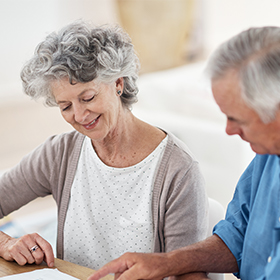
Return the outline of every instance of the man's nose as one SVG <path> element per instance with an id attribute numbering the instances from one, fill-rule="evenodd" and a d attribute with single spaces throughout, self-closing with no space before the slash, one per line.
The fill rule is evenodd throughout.
<path id="1" fill-rule="evenodd" d="M 225 130 L 228 135 L 241 135 L 241 130 L 238 124 L 235 123 L 229 120 L 227 120 L 226 128 Z"/>

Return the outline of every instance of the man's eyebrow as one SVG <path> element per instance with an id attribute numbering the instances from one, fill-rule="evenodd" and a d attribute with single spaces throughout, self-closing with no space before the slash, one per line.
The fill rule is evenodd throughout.
<path id="1" fill-rule="evenodd" d="M 238 120 L 233 117 L 227 116 L 227 119 L 231 121 L 236 121 Z"/>
<path id="2" fill-rule="evenodd" d="M 227 120 L 230 121 L 235 122 L 239 124 L 245 124 L 244 120 L 242 120 L 232 117 L 227 117 Z"/>

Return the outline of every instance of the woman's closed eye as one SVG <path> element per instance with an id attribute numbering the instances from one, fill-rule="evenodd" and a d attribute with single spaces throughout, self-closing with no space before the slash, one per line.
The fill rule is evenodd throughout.
<path id="1" fill-rule="evenodd" d="M 93 100 L 95 96 L 93 95 L 92 97 L 87 99 L 83 99 L 84 102 L 89 102 Z"/>
<path id="2" fill-rule="evenodd" d="M 94 99 L 95 95 L 94 95 L 89 98 L 84 98 L 79 101 L 81 102 L 85 102 L 86 103 L 92 101 Z M 69 109 L 70 108 L 72 104 L 67 105 L 66 103 L 64 107 L 61 107 L 61 111 L 65 111 Z M 65 102 L 60 102 L 63 103 Z"/>
<path id="3" fill-rule="evenodd" d="M 61 109 L 63 111 L 69 110 L 68 109 L 72 106 L 70 105 L 67 106 Z"/>

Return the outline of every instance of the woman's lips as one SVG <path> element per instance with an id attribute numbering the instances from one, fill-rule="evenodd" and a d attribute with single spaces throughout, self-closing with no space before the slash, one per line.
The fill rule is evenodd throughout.
<path id="1" fill-rule="evenodd" d="M 98 124 L 100 115 L 98 117 L 88 124 L 86 125 L 84 125 L 82 126 L 88 130 L 92 129 Z"/>

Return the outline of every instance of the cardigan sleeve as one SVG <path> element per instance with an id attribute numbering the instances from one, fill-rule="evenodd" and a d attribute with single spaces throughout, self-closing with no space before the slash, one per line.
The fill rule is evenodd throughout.
<path id="1" fill-rule="evenodd" d="M 23 158 L 20 163 L 0 177 L 0 218 L 5 216 L 38 197 L 43 197 L 52 194 L 57 202 L 58 204 L 61 199 L 69 165 L 73 163 L 73 154 L 78 156 L 79 150 L 74 147 L 80 145 L 83 138 L 76 132 L 74 131 L 69 133 L 65 133 L 49 137 L 45 142 Z"/>
<path id="2" fill-rule="evenodd" d="M 203 240 L 206 236 L 208 228 L 208 202 L 204 188 L 204 181 L 200 173 L 197 162 L 194 162 L 192 166 L 187 171 L 182 178 L 177 178 L 175 177 L 166 203 L 166 207 L 164 227 L 165 245 L 165 251 L 167 252 Z"/>
<path id="3" fill-rule="evenodd" d="M 52 144 L 51 143 L 53 138 L 49 138 L 46 142 L 38 147 L 22 159 L 20 163 L 3 175 L 0 179 L 0 217 L 5 216 L 38 197 L 43 197 L 51 193 L 50 183 L 52 179 L 52 171 L 55 165 L 53 155 L 55 153 L 51 148 Z"/>
<path id="4" fill-rule="evenodd" d="M 188 152 L 175 144 L 168 148 L 167 146 L 166 159 L 166 163 L 162 163 L 156 183 L 162 186 L 155 189 L 161 189 L 159 196 L 159 204 L 155 218 L 156 232 L 154 252 L 166 252 L 195 243 L 204 239 L 207 235 L 209 221 L 208 220 L 208 200 L 205 188 L 205 182 L 198 164 Z"/>

